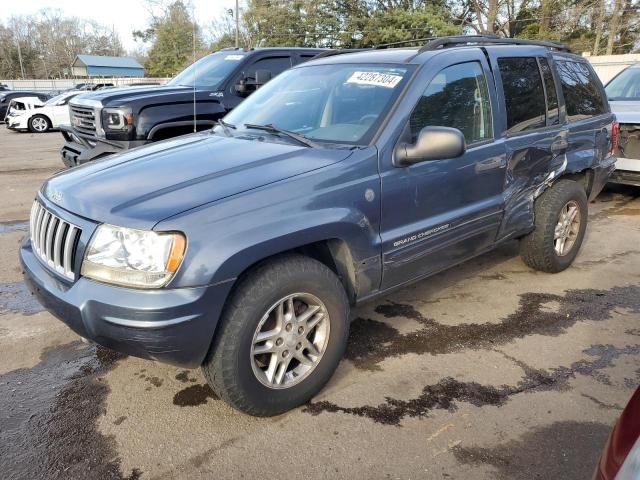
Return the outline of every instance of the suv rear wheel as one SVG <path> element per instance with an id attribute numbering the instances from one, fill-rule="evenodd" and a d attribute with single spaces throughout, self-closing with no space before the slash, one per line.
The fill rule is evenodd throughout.
<path id="1" fill-rule="evenodd" d="M 349 330 L 349 304 L 343 287 L 336 275 L 323 264 L 313 259 L 299 255 L 287 255 L 267 262 L 259 266 L 242 279 L 225 308 L 209 355 L 202 368 L 207 381 L 215 392 L 234 407 L 250 415 L 267 416 L 279 414 L 305 403 L 323 387 L 336 369 L 345 349 Z"/>
<path id="2" fill-rule="evenodd" d="M 535 230 L 520 240 L 520 253 L 525 263 L 532 268 L 542 271 L 552 273 L 560 272 L 570 266 L 578 253 L 584 237 L 587 223 L 588 207 L 587 197 L 583 187 L 579 183 L 569 180 L 560 180 L 540 196 L 535 203 Z"/>

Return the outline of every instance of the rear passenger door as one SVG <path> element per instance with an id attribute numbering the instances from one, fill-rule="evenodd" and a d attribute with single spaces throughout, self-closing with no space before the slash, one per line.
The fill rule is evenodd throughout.
<path id="1" fill-rule="evenodd" d="M 411 97 L 404 100 L 402 109 L 398 112 L 400 128 L 404 129 L 397 142 L 392 142 L 393 148 L 400 142 L 414 142 L 421 129 L 428 126 L 443 126 L 457 128 L 464 134 L 467 150 L 461 157 L 426 161 L 409 166 L 394 165 L 391 151 L 382 151 L 380 164 L 382 188 L 381 236 L 383 247 L 383 275 L 382 288 L 386 289 L 449 267 L 485 250 L 493 244 L 502 217 L 505 164 L 504 144 L 494 139 L 494 124 L 495 90 L 486 59 L 480 48 L 456 52 L 455 59 L 446 54 L 436 56 L 411 84 Z"/>
<path id="2" fill-rule="evenodd" d="M 505 214 L 497 239 L 503 239 L 520 235 L 531 229 L 533 218 L 533 199 L 537 190 L 547 179 L 550 172 L 562 169 L 568 144 L 568 129 L 561 124 L 558 91 L 547 51 L 539 48 L 508 47 L 488 50 L 496 79 L 496 84 L 502 112 L 500 123 L 501 134 L 505 141 L 508 161 L 505 188 Z"/>
<path id="3" fill-rule="evenodd" d="M 566 114 L 566 120 L 569 131 L 569 147 L 567 151 L 567 159 L 570 169 L 584 169 L 605 158 L 610 148 L 610 140 L 607 128 L 608 124 L 609 109 L 606 103 L 604 91 L 594 72 L 587 62 L 569 57 L 557 56 L 555 60 L 555 65 L 559 78 L 564 99 Z"/>

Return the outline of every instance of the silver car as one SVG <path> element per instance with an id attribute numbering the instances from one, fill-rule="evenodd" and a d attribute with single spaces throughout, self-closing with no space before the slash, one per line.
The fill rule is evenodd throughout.
<path id="1" fill-rule="evenodd" d="M 616 151 L 617 160 L 616 169 L 609 182 L 638 186 L 640 187 L 640 63 L 628 67 L 608 82 L 605 88 L 612 111 L 616 116 L 619 127 L 618 147 Z"/>

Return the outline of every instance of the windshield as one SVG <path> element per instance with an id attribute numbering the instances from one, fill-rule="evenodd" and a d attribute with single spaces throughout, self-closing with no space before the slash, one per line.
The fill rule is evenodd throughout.
<path id="1" fill-rule="evenodd" d="M 192 87 L 213 89 L 217 88 L 238 65 L 244 57 L 244 53 L 235 51 L 219 51 L 202 58 L 191 65 L 184 70 L 168 83 L 168 85 L 181 86 L 188 86 Z"/>
<path id="2" fill-rule="evenodd" d="M 65 99 L 71 96 L 67 93 L 63 93 L 63 94 L 58 95 L 51 98 L 44 103 L 44 105 L 53 105 L 62 100 Z"/>
<path id="3" fill-rule="evenodd" d="M 246 129 L 245 124 L 270 125 L 301 134 L 310 139 L 334 143 L 367 144 L 390 106 L 407 81 L 409 66 L 333 64 L 329 65 L 307 66 L 286 71 L 257 91 L 224 118 L 226 122 L 235 125 L 239 130 Z"/>
<path id="4" fill-rule="evenodd" d="M 628 68 L 623 71 L 607 84 L 605 88 L 609 100 L 640 100 L 640 68 Z"/>

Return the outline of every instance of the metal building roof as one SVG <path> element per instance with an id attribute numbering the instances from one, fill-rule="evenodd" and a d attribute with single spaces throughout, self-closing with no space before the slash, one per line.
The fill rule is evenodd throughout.
<path id="1" fill-rule="evenodd" d="M 143 69 L 144 67 L 137 62 L 134 58 L 128 57 L 101 56 L 93 55 L 86 55 L 82 54 L 77 56 L 72 65 L 75 66 L 78 61 L 88 67 L 91 66 L 125 68 L 136 68 Z"/>

